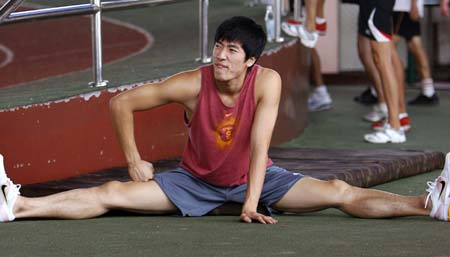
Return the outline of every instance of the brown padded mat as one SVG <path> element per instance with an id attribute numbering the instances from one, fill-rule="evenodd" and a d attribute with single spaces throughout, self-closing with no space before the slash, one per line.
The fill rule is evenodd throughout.
<path id="1" fill-rule="evenodd" d="M 362 187 L 368 187 L 405 177 L 427 172 L 443 168 L 445 155 L 440 152 L 425 150 L 397 150 L 393 149 L 359 150 L 319 149 L 291 148 L 271 148 L 269 154 L 275 164 L 293 172 L 297 172 L 324 180 L 328 180 L 336 178 L 346 181 L 350 184 Z M 21 190 L 23 196 L 41 196 L 76 188 L 85 188 L 99 185 L 112 180 L 129 181 L 127 169 L 122 167 L 100 171 L 95 173 L 82 175 L 72 178 L 36 184 L 24 185 Z M 179 160 L 154 161 L 154 165 L 160 172 L 177 166 Z"/>

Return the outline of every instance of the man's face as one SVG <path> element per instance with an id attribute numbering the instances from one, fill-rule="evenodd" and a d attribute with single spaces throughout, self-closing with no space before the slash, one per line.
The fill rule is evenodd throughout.
<path id="1" fill-rule="evenodd" d="M 255 57 L 249 58 L 246 62 L 245 57 L 246 57 L 245 52 L 240 43 L 236 42 L 221 41 L 215 43 L 213 51 L 213 55 L 214 75 L 215 79 L 219 81 L 229 81 L 238 77 L 245 73 L 248 67 L 251 67 L 255 61 Z"/>

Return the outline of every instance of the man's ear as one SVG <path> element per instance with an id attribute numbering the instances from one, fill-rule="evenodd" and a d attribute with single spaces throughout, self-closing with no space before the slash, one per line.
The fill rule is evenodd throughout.
<path id="1" fill-rule="evenodd" d="M 256 60 L 256 58 L 254 57 L 249 58 L 246 62 L 246 66 L 249 67 L 253 66 L 255 64 Z"/>

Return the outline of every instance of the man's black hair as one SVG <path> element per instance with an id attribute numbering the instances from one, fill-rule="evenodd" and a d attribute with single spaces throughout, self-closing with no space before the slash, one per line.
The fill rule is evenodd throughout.
<path id="1" fill-rule="evenodd" d="M 255 57 L 257 61 L 261 54 L 264 49 L 266 42 L 266 34 L 262 27 L 258 24 L 252 19 L 247 17 L 241 16 L 236 16 L 226 20 L 220 24 L 216 31 L 214 40 L 217 42 L 225 41 L 230 42 L 239 42 L 245 52 L 246 56 L 245 61 L 252 57 Z"/>

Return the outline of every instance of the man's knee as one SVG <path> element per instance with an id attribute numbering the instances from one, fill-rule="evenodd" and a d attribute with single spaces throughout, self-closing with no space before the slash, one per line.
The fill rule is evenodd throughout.
<path id="1" fill-rule="evenodd" d="M 387 66 L 387 58 L 385 54 L 385 53 L 380 52 L 380 50 L 377 50 L 372 52 L 372 56 L 374 63 L 378 69 L 382 70 L 386 68 Z"/>
<path id="2" fill-rule="evenodd" d="M 328 181 L 333 188 L 335 193 L 336 201 L 337 202 L 340 204 L 350 201 L 351 201 L 352 193 L 351 194 L 352 190 L 353 187 L 347 183 L 343 181 L 338 179 Z"/>
<path id="3" fill-rule="evenodd" d="M 123 188 L 123 183 L 118 181 L 110 181 L 100 186 L 95 188 L 95 193 L 99 199 L 103 202 L 107 202 L 108 199 L 110 199 L 114 198 L 121 193 L 121 188 Z"/>
<path id="4" fill-rule="evenodd" d="M 349 184 L 344 181 L 337 179 L 332 179 L 334 180 L 330 180 L 329 182 L 334 188 L 340 192 L 347 190 L 350 186 Z"/>

